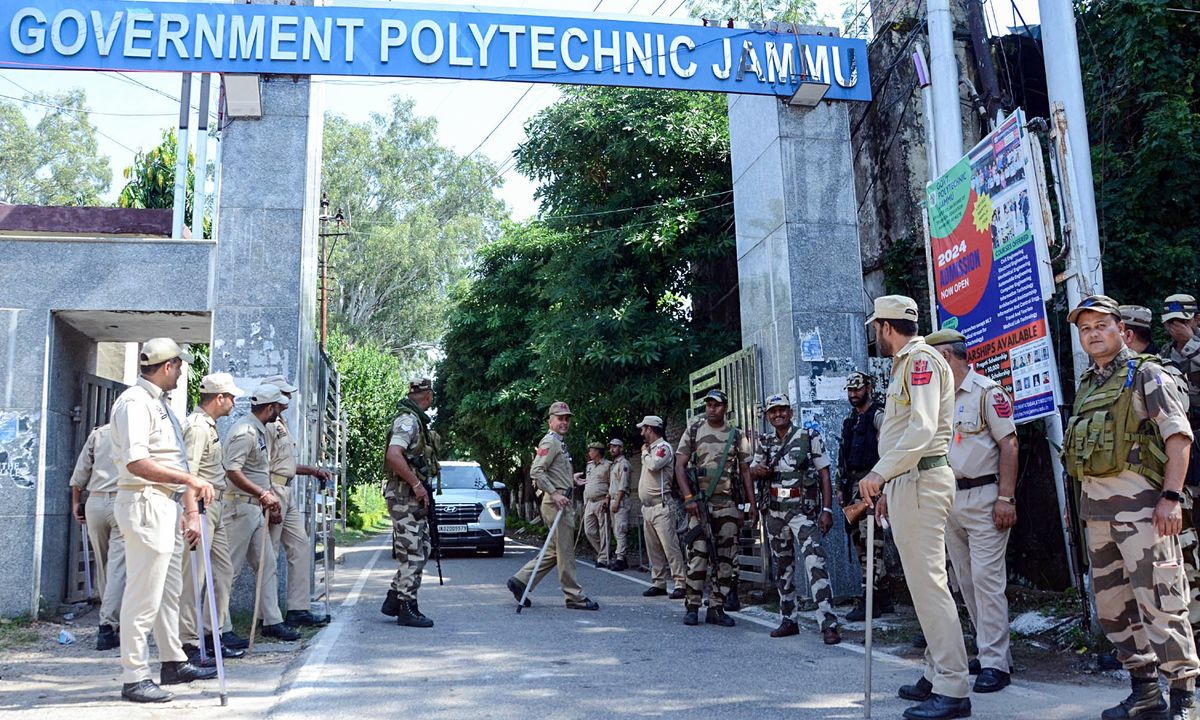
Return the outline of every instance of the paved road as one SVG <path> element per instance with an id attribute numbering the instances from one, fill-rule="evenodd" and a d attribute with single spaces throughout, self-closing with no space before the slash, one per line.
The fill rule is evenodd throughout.
<path id="1" fill-rule="evenodd" d="M 384 538 L 350 549 L 337 583 L 344 598 L 336 619 L 290 670 L 269 717 L 278 719 L 335 717 L 428 719 L 432 720 L 633 717 L 738 718 L 862 718 L 863 653 L 861 645 L 824 646 L 815 631 L 785 639 L 770 639 L 768 623 L 741 616 L 737 628 L 683 627 L 679 602 L 641 597 L 645 575 L 619 574 L 580 565 L 580 582 L 602 609 L 595 613 L 567 610 L 553 575 L 533 593 L 534 606 L 519 615 L 503 583 L 535 550 L 511 543 L 505 559 L 453 558 L 443 561 L 447 585 L 440 587 L 427 570 L 420 606 L 438 625 L 428 630 L 398 627 L 378 611 L 394 568 Z M 1092 718 L 1125 693 L 1110 682 L 1091 686 L 1042 684 L 1018 675 L 1018 684 L 999 694 L 973 697 L 976 718 Z M 917 678 L 918 666 L 896 657 L 876 652 L 874 708 L 875 718 L 897 718 L 908 704 L 894 696 L 896 686 Z"/>

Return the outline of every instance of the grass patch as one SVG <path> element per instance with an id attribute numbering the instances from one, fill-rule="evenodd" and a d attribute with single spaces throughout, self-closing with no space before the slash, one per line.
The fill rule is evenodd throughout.
<path id="1" fill-rule="evenodd" d="M 33 622 L 24 616 L 12 619 L 6 619 L 0 618 L 0 650 L 10 650 L 35 643 L 39 638 L 39 633 Z"/>
<path id="2" fill-rule="evenodd" d="M 389 532 L 392 528 L 392 523 L 387 517 L 375 519 L 372 525 L 364 528 L 357 528 L 348 525 L 344 531 L 339 526 L 335 526 L 334 531 L 335 543 L 338 548 L 357 544 L 385 532 Z"/>
<path id="3" fill-rule="evenodd" d="M 240 611 L 231 613 L 232 628 L 236 634 L 244 638 L 249 638 L 250 626 L 252 619 L 252 612 Z M 295 628 L 301 635 L 300 641 L 307 641 L 317 634 L 320 628 L 313 626 L 300 626 Z M 258 637 L 254 644 L 269 644 L 283 642 L 275 638 L 263 636 L 261 630 L 263 624 L 261 616 L 258 623 L 259 630 Z M 282 615 L 286 616 L 286 612 L 281 611 Z"/>
<path id="4" fill-rule="evenodd" d="M 506 527 L 509 531 L 530 536 L 545 538 L 548 534 L 549 529 L 543 524 L 534 524 L 520 519 L 514 514 L 509 514 L 506 518 Z"/>

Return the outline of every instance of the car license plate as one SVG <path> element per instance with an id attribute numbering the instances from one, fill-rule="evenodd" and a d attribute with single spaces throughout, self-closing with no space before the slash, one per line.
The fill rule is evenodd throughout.
<path id="1" fill-rule="evenodd" d="M 440 532 L 452 534 L 457 533 L 465 533 L 469 531 L 467 525 L 459 524 L 439 524 L 438 528 Z"/>

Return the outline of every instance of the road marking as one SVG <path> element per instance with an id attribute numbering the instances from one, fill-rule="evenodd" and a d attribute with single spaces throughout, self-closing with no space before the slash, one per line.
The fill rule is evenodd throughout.
<path id="1" fill-rule="evenodd" d="M 341 604 L 341 608 L 348 608 L 356 605 L 361 592 L 367 581 L 373 568 L 377 561 L 381 556 L 384 548 L 380 548 L 374 552 L 361 572 L 354 585 Z"/>

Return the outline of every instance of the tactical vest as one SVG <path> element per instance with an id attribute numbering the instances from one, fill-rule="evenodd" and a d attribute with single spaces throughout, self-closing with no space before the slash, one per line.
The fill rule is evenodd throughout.
<path id="1" fill-rule="evenodd" d="M 428 428 L 426 419 L 409 408 L 401 407 L 401 414 L 412 414 L 418 425 L 416 440 L 412 447 L 402 449 L 406 460 L 416 476 L 423 482 L 427 482 L 430 478 L 438 475 L 440 471 L 438 459 L 440 452 L 440 440 L 435 432 Z M 388 485 L 393 485 L 403 492 L 407 489 L 407 485 L 397 477 L 385 461 L 384 467 L 388 477 Z M 391 435 L 389 430 L 388 442 L 390 445 Z"/>
<path id="2" fill-rule="evenodd" d="M 800 436 L 798 446 L 802 457 L 799 466 L 790 471 L 773 471 L 772 483 L 788 484 L 792 481 L 799 480 L 805 489 L 809 489 L 817 484 L 819 479 L 815 473 L 809 472 L 812 466 L 811 447 L 811 439 L 807 430 L 802 428 L 797 431 Z M 781 459 L 787 447 L 780 447 L 778 459 Z"/>
<path id="3" fill-rule="evenodd" d="M 871 408 L 865 413 L 854 412 L 844 420 L 841 441 L 845 459 L 844 464 L 847 471 L 869 471 L 879 461 L 878 439 L 874 423 L 875 418 L 880 409 L 877 403 L 873 402 Z"/>
<path id="4" fill-rule="evenodd" d="M 1126 363 L 1125 372 L 1116 371 L 1102 384 L 1078 395 L 1065 434 L 1063 454 L 1069 474 L 1081 483 L 1086 476 L 1097 477 L 1113 476 L 1126 469 L 1143 476 L 1155 487 L 1161 489 L 1166 461 L 1165 443 L 1156 424 L 1149 419 L 1139 420 L 1133 410 L 1133 386 L 1138 372 L 1145 361 L 1157 362 L 1156 358 L 1146 355 L 1137 355 Z"/>

